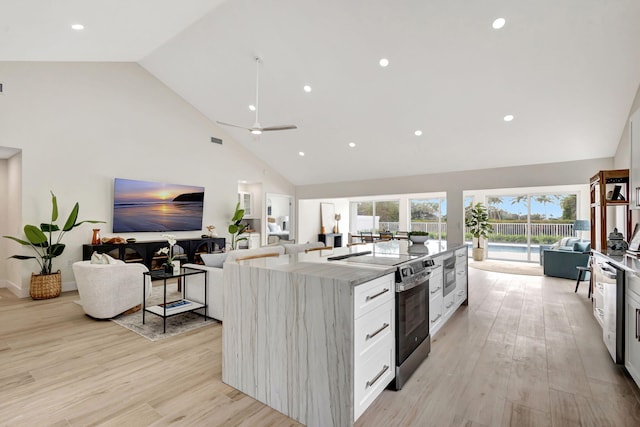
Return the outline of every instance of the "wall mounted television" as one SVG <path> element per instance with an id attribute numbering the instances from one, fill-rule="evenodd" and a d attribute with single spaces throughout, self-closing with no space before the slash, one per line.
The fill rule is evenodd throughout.
<path id="1" fill-rule="evenodd" d="M 113 233 L 144 232 L 188 231 L 202 230 L 204 187 L 161 183 L 115 178 L 114 182 Z"/>

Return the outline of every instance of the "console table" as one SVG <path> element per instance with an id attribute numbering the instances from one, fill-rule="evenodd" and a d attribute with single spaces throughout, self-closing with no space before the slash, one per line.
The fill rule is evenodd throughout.
<path id="1" fill-rule="evenodd" d="M 167 240 L 158 240 L 156 241 L 143 241 L 119 244 L 103 244 L 95 245 L 87 244 L 83 245 L 83 260 L 90 260 L 93 252 L 104 253 L 128 263 L 133 262 L 138 262 L 144 264 L 150 271 L 159 270 L 167 259 L 166 255 L 158 254 L 159 250 L 168 246 Z M 212 237 L 209 238 L 178 239 L 174 248 L 174 257 L 184 262 L 203 264 L 199 254 L 204 253 L 221 252 L 225 246 L 225 239 L 218 237 Z"/>
<path id="2" fill-rule="evenodd" d="M 319 234 L 318 235 L 318 241 L 324 243 L 327 245 L 335 247 L 341 247 L 342 245 L 342 234 L 328 233 L 321 234 L 323 233 Z M 333 245 L 329 245 L 327 241 L 328 237 L 333 239 Z"/>

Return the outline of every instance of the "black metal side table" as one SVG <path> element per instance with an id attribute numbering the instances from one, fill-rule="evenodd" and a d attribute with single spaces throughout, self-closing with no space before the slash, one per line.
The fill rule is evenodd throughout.
<path id="1" fill-rule="evenodd" d="M 163 318 L 163 333 L 166 333 L 166 319 L 172 316 L 201 309 L 204 309 L 204 314 L 201 314 L 206 322 L 208 315 L 207 295 L 208 287 L 206 271 L 187 267 L 181 267 L 178 274 L 165 273 L 164 271 L 151 271 L 143 273 L 143 293 L 142 316 L 142 323 L 145 324 L 145 313 L 148 312 Z M 182 298 L 178 300 L 167 302 L 167 280 L 172 279 L 181 279 L 198 274 L 205 274 L 204 285 L 204 303 L 200 303 L 192 300 L 186 299 L 187 280 L 182 280 L 183 284 L 182 289 Z M 150 278 L 151 282 L 156 281 L 163 280 L 164 294 L 163 303 L 147 307 L 146 301 L 145 282 L 148 275 Z"/>

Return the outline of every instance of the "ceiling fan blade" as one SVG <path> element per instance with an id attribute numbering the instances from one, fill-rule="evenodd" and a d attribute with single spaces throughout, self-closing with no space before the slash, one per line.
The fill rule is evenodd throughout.
<path id="1" fill-rule="evenodd" d="M 276 125 L 278 126 L 273 126 L 265 127 L 260 130 L 264 131 L 275 131 L 288 130 L 297 129 L 297 125 Z"/>
<path id="2" fill-rule="evenodd" d="M 216 121 L 216 123 L 227 126 L 229 126 L 246 130 L 251 131 L 252 129 L 247 127 L 241 126 L 236 125 L 219 121 Z"/>

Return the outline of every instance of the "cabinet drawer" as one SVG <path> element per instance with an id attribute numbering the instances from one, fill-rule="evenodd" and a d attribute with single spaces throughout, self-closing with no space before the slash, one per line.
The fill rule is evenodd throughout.
<path id="1" fill-rule="evenodd" d="M 456 265 L 463 264 L 467 262 L 468 255 L 468 251 L 466 247 L 465 248 L 461 248 L 456 250 L 454 253 L 455 255 Z"/>
<path id="2" fill-rule="evenodd" d="M 456 291 L 454 290 L 444 297 L 443 301 L 443 305 L 444 317 L 447 317 L 454 311 L 455 307 L 455 297 Z"/>
<path id="3" fill-rule="evenodd" d="M 395 362 L 393 345 L 380 349 L 372 354 L 370 358 L 363 362 L 355 364 L 354 387 L 354 421 L 358 419 L 360 416 L 393 379 L 395 375 Z"/>
<path id="4" fill-rule="evenodd" d="M 636 274 L 634 273 L 627 272 L 626 275 L 627 290 L 636 294 L 636 298 L 640 298 L 640 277 L 636 276 Z"/>
<path id="5" fill-rule="evenodd" d="M 466 288 L 456 288 L 456 289 L 453 293 L 455 294 L 454 301 L 455 301 L 455 305 L 459 306 L 466 298 L 467 297 L 467 293 Z"/>
<path id="6" fill-rule="evenodd" d="M 389 301 L 393 301 L 395 296 L 394 277 L 393 273 L 355 287 L 354 294 L 354 317 L 357 318 L 369 311 Z"/>
<path id="7" fill-rule="evenodd" d="M 431 300 L 435 298 L 442 298 L 443 282 L 443 278 L 442 274 L 435 277 L 433 275 L 429 280 L 429 299 Z"/>
<path id="8" fill-rule="evenodd" d="M 442 321 L 443 315 L 443 301 L 442 297 L 435 299 L 431 300 L 429 304 L 429 308 L 430 328 Z"/>
<path id="9" fill-rule="evenodd" d="M 354 351 L 356 364 L 366 359 L 370 353 L 381 347 L 394 345 L 394 301 L 389 301 L 378 308 L 363 315 L 355 321 L 354 330 L 354 340 L 355 346 Z"/>

